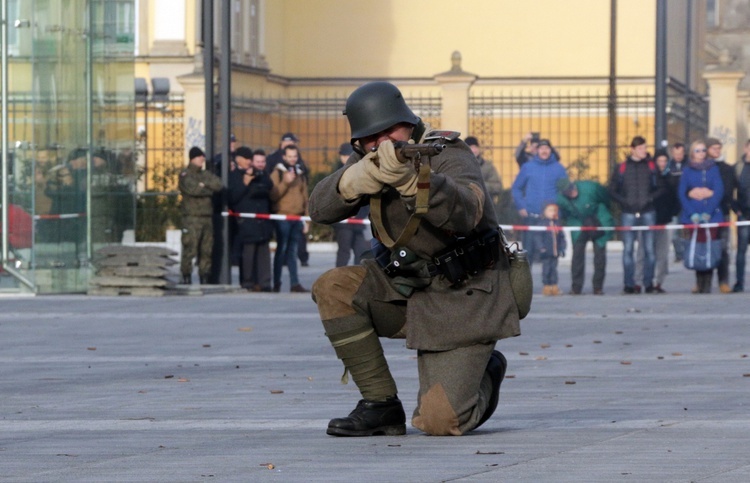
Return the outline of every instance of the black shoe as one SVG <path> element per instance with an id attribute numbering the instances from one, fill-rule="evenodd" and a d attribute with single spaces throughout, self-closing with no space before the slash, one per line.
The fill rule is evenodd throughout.
<path id="1" fill-rule="evenodd" d="M 658 285 L 654 285 L 653 290 L 654 293 L 659 294 L 665 294 L 666 292 L 661 286 L 661 285 L 656 284 Z"/>
<path id="2" fill-rule="evenodd" d="M 360 400 L 355 409 L 346 418 L 335 418 L 330 421 L 327 430 L 327 434 L 335 436 L 375 436 L 382 435 L 391 436 L 402 435 L 406 434 L 405 415 L 401 402 L 396 395 L 383 402 Z"/>
<path id="3" fill-rule="evenodd" d="M 507 368 L 507 361 L 503 355 L 503 354 L 496 350 L 493 350 L 486 368 L 485 372 L 489 373 L 492 380 L 493 388 L 488 405 L 478 423 L 474 429 L 479 427 L 491 417 L 497 406 L 499 399 L 499 390 Z"/>
<path id="4" fill-rule="evenodd" d="M 572 288 L 569 293 L 571 295 L 581 295 L 583 290 L 579 289 Z"/>
<path id="5" fill-rule="evenodd" d="M 182 275 L 181 283 L 186 285 L 190 285 L 192 282 L 191 275 Z"/>
<path id="6" fill-rule="evenodd" d="M 604 295 L 604 293 L 602 289 L 594 289 L 593 292 L 594 295 Z"/>
<path id="7" fill-rule="evenodd" d="M 640 294 L 641 292 L 641 286 L 636 284 L 633 288 L 635 294 Z"/>
<path id="8" fill-rule="evenodd" d="M 744 292 L 744 288 L 742 285 L 736 284 L 733 287 L 732 292 L 736 293 L 740 293 Z"/>
<path id="9" fill-rule="evenodd" d="M 651 285 L 650 285 L 645 288 L 645 293 L 647 294 L 651 294 L 655 293 L 655 287 Z"/>
<path id="10" fill-rule="evenodd" d="M 630 287 L 626 286 L 625 288 L 624 286 L 623 293 L 626 294 L 635 294 L 636 292 L 634 287 Z"/>

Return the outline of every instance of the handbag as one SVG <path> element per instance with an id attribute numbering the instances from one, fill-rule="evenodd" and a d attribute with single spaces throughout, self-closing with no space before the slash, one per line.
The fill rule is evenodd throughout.
<path id="1" fill-rule="evenodd" d="M 705 231 L 705 237 L 701 237 L 700 242 L 698 234 L 701 228 L 694 228 L 690 237 L 683 240 L 684 244 L 684 251 L 683 262 L 685 267 L 692 270 L 701 271 L 708 271 L 716 268 L 721 260 L 721 241 L 712 239 L 710 228 L 703 228 Z"/>

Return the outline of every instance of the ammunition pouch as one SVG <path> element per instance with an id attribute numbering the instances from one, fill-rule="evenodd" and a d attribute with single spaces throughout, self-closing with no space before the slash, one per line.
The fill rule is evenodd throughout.
<path id="1" fill-rule="evenodd" d="M 490 230 L 462 239 L 456 244 L 439 253 L 433 257 L 433 263 L 428 263 L 427 267 L 431 276 L 442 275 L 453 285 L 457 285 L 485 269 L 493 268 L 500 259 L 500 233 L 496 230 Z"/>

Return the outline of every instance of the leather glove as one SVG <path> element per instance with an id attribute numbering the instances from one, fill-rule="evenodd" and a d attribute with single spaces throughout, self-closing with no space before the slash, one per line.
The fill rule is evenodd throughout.
<path id="1" fill-rule="evenodd" d="M 402 196 L 415 196 L 417 192 L 417 174 L 411 162 L 402 163 L 397 158 L 394 145 L 391 140 L 386 140 L 380 144 L 376 153 L 380 165 L 376 178 L 383 183 L 391 186 L 397 189 Z"/>
<path id="2" fill-rule="evenodd" d="M 383 183 L 377 179 L 378 172 L 378 168 L 375 163 L 376 153 L 369 153 L 356 163 L 346 169 L 339 180 L 338 189 L 341 194 L 348 202 L 364 195 L 368 195 L 378 193 L 383 187 Z"/>

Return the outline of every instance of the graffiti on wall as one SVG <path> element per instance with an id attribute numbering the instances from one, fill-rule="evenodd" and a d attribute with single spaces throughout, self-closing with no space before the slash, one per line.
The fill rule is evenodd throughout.
<path id="1" fill-rule="evenodd" d="M 733 136 L 732 129 L 724 126 L 720 125 L 714 127 L 711 133 L 711 136 L 720 140 L 724 146 L 730 146 L 736 144 L 736 137 Z"/>
<path id="2" fill-rule="evenodd" d="M 195 146 L 205 149 L 205 135 L 203 132 L 203 121 L 193 117 L 189 117 L 185 136 L 186 146 L 190 147 Z"/>

